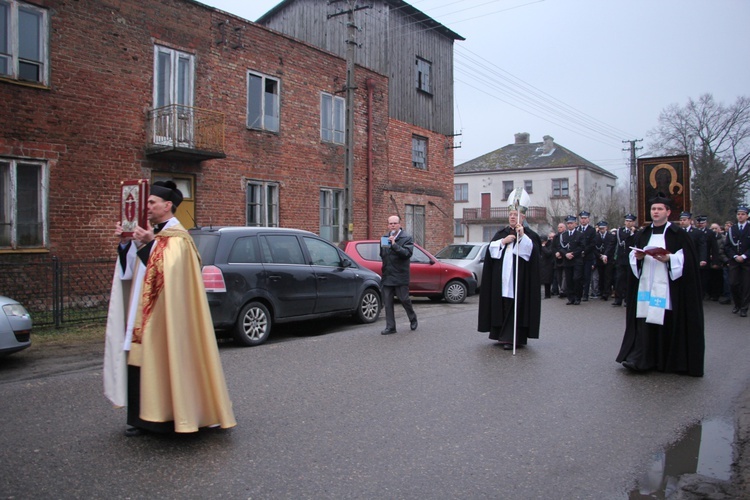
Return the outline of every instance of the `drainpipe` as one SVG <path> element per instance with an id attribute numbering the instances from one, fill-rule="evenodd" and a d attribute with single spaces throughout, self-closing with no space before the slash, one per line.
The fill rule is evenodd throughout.
<path id="1" fill-rule="evenodd" d="M 372 239 L 373 230 L 372 226 L 373 222 L 373 206 L 373 197 L 372 193 L 373 187 L 373 157 L 372 153 L 373 131 L 372 123 L 373 121 L 373 95 L 375 87 L 375 81 L 371 78 L 367 78 L 366 82 L 368 106 L 367 109 L 367 148 L 366 152 L 367 172 L 367 188 L 366 199 L 367 209 L 367 239 Z"/>

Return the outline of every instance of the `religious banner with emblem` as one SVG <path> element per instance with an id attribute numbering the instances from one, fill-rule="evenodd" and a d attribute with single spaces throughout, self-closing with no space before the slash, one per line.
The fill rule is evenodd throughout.
<path id="1" fill-rule="evenodd" d="M 124 237 L 131 237 L 137 226 L 147 228 L 147 202 L 149 194 L 149 183 L 147 179 L 130 180 L 121 181 L 121 197 L 120 218 Z"/>
<path id="2" fill-rule="evenodd" d="M 663 193 L 672 200 L 671 214 L 668 220 L 675 221 L 679 220 L 680 212 L 691 210 L 690 193 L 690 171 L 688 154 L 671 156 L 644 158 L 638 158 L 637 163 L 638 224 L 640 226 L 651 222 L 649 200 L 656 196 L 659 191 Z"/>

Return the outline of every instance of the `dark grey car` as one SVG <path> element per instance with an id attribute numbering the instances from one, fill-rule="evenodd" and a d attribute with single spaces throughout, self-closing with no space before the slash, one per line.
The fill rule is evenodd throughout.
<path id="1" fill-rule="evenodd" d="M 381 307 L 380 276 L 355 263 L 342 251 L 326 240 L 310 232 L 296 229 L 249 227 L 222 227 L 190 230 L 202 259 L 204 281 L 215 330 L 230 330 L 237 341 L 248 346 L 257 345 L 266 341 L 274 324 L 312 319 L 333 315 L 351 315 L 363 323 L 373 323 L 379 318 Z"/>

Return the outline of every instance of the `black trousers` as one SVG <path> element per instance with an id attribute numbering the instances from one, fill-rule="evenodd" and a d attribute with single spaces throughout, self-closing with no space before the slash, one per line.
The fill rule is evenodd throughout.
<path id="1" fill-rule="evenodd" d="M 149 431 L 159 433 L 165 433 L 174 432 L 174 421 L 164 422 L 151 422 L 140 419 L 140 367 L 127 365 L 127 425 Z"/>
<path id="2" fill-rule="evenodd" d="M 615 273 L 615 298 L 620 301 L 625 299 L 627 292 L 628 283 L 629 275 L 632 272 L 629 264 L 622 265 L 617 263 Z"/>
<path id="3" fill-rule="evenodd" d="M 565 273 L 566 291 L 566 296 L 569 301 L 579 300 L 580 301 L 582 297 L 583 287 L 583 263 L 580 259 L 574 260 L 572 263 L 568 262 L 564 268 Z"/>
<path id="4" fill-rule="evenodd" d="M 733 260 L 729 262 L 729 276 L 730 290 L 735 307 L 746 308 L 750 307 L 750 259 L 740 263 Z"/>
<path id="5" fill-rule="evenodd" d="M 386 329 L 396 329 L 394 306 L 394 294 L 396 295 L 403 306 L 406 312 L 410 322 L 416 320 L 417 318 L 410 299 L 408 285 L 402 285 L 398 286 L 383 286 L 381 287 L 383 295 L 383 304 L 386 315 Z"/>

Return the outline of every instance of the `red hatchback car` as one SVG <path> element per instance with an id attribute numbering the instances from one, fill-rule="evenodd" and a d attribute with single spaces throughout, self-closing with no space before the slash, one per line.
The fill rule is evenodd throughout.
<path id="1" fill-rule="evenodd" d="M 448 303 L 462 303 L 469 296 L 476 292 L 477 282 L 470 271 L 457 266 L 441 262 L 419 245 L 415 244 L 410 264 L 410 295 L 417 296 L 426 296 L 433 300 L 440 300 L 444 298 Z M 354 240 L 342 242 L 339 245 L 342 250 L 360 265 L 382 275 L 382 263 L 379 252 L 380 242 L 376 240 Z"/>

